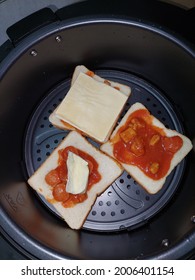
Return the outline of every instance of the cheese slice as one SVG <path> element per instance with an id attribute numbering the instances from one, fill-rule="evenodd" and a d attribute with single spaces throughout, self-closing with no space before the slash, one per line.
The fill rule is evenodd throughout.
<path id="1" fill-rule="evenodd" d="M 88 183 L 89 171 L 88 162 L 83 159 L 79 156 L 71 152 L 68 153 L 67 164 L 68 174 L 68 178 L 66 186 L 66 192 L 74 194 L 78 194 L 85 193 L 87 188 Z"/>
<path id="2" fill-rule="evenodd" d="M 85 74 L 81 72 L 65 97 L 59 106 L 56 111 L 56 116 L 60 119 L 72 125 L 81 131 L 100 142 L 104 142 L 114 125 L 128 98 L 128 96 L 122 93 L 118 90 L 106 84 L 97 81 Z"/>

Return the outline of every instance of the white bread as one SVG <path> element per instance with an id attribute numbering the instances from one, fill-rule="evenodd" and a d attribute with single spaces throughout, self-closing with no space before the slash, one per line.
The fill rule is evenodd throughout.
<path id="1" fill-rule="evenodd" d="M 171 162 L 170 167 L 166 175 L 162 178 L 158 180 L 154 180 L 146 175 L 143 171 L 136 166 L 128 164 L 121 163 L 125 170 L 144 188 L 148 193 L 153 194 L 157 193 L 162 187 L 165 182 L 166 178 L 170 173 L 177 165 L 189 152 L 192 148 L 192 144 L 190 140 L 185 136 L 179 133 L 174 130 L 168 129 L 157 119 L 153 116 L 152 117 L 152 124 L 164 130 L 166 136 L 170 137 L 175 136 L 179 136 L 183 139 L 183 144 L 181 148 L 175 153 Z M 113 151 L 113 145 L 111 141 L 116 134 L 120 127 L 125 124 L 126 121 L 131 114 L 137 110 L 142 109 L 147 109 L 140 103 L 134 103 L 136 104 L 132 105 L 119 124 L 115 129 L 112 134 L 109 141 L 101 146 L 100 148 L 101 150 L 114 158 Z"/>
<path id="2" fill-rule="evenodd" d="M 110 86 L 114 88 L 118 88 L 120 91 L 122 93 L 128 97 L 130 96 L 131 92 L 131 88 L 125 85 L 105 79 L 99 76 L 94 73 L 93 78 L 95 80 L 101 83 L 104 83 L 106 80 L 110 85 Z M 50 114 L 49 119 L 49 121 L 56 127 L 60 129 L 67 130 L 77 130 L 75 127 L 66 122 L 62 122 L 56 115 L 57 108 Z M 80 73 L 82 73 L 86 74 L 90 70 L 83 65 L 78 65 L 75 69 L 73 74 L 71 82 L 71 86 L 73 85 Z M 112 131 L 116 123 L 111 127 L 110 131 L 111 130 Z M 87 135 L 86 134 L 80 131 L 83 135 Z M 110 134 L 109 134 L 107 138 L 107 139 L 104 140 L 107 141 Z M 116 120 L 117 121 L 118 117 Z"/>
<path id="3" fill-rule="evenodd" d="M 86 139 L 77 132 L 72 130 L 67 136 L 53 152 L 39 168 L 28 180 L 29 185 L 44 197 L 48 201 L 51 203 L 61 216 L 72 229 L 77 229 L 81 228 L 96 199 L 96 197 L 106 190 L 115 179 L 120 176 L 123 171 L 122 167 L 114 160 L 100 151 L 89 143 Z M 98 183 L 94 184 L 88 192 L 88 198 L 84 202 L 76 204 L 74 207 L 68 208 L 64 208 L 61 203 L 54 200 L 52 193 L 52 188 L 46 183 L 45 178 L 46 174 L 53 169 L 57 168 L 58 162 L 58 150 L 63 149 L 68 146 L 73 146 L 87 153 L 93 157 L 98 163 L 98 170 L 101 175 L 101 179 Z"/>

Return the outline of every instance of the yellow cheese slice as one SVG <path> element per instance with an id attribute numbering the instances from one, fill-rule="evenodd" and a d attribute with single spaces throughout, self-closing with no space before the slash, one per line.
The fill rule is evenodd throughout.
<path id="1" fill-rule="evenodd" d="M 129 97 L 122 93 L 118 90 L 110 86 L 103 83 L 100 83 L 87 75 L 81 72 L 78 77 L 69 91 L 59 106 L 56 111 L 56 116 L 61 119 L 72 125 L 95 139 L 100 142 L 104 142 L 108 134 L 115 123 L 117 118 L 121 111 L 128 98 Z"/>

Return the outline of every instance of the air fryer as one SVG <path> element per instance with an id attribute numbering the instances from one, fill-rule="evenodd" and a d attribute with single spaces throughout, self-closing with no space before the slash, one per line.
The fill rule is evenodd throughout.
<path id="1" fill-rule="evenodd" d="M 141 102 L 149 109 L 151 113 L 168 127 L 184 134 L 194 142 L 195 132 L 195 77 L 195 44 L 193 31 L 194 17 L 194 9 L 186 10 L 156 1 L 130 3 L 126 1 L 107 1 L 102 6 L 101 1 L 85 1 L 53 12 L 50 8 L 43 9 L 31 15 L 7 29 L 9 39 L 1 46 L 0 85 L 0 145 L 1 149 L 0 166 L 1 230 L 3 235 L 29 258 L 48 259 L 171 259 L 192 258 L 195 248 L 195 157 L 194 148 L 168 177 L 162 190 L 154 195 L 148 194 L 126 171 L 97 199 L 81 230 L 71 230 L 53 208 L 27 184 L 27 180 L 69 132 L 53 127 L 48 118 L 69 90 L 71 78 L 75 66 L 83 64 L 104 78 L 122 83 L 131 87 L 132 93 L 123 111 L 123 115 L 134 102 Z"/>

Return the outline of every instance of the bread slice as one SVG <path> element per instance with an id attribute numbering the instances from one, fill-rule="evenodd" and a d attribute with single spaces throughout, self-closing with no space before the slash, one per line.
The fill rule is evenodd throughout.
<path id="1" fill-rule="evenodd" d="M 145 174 L 141 169 L 134 165 L 129 164 L 121 163 L 125 170 L 144 188 L 148 193 L 153 194 L 157 193 L 162 187 L 165 182 L 166 178 L 170 173 L 177 165 L 189 152 L 192 148 L 192 144 L 190 140 L 185 136 L 179 133 L 174 130 L 168 129 L 156 118 L 152 115 L 152 125 L 153 125 L 159 128 L 164 132 L 167 137 L 177 136 L 181 137 L 183 141 L 183 145 L 182 146 L 174 155 L 171 161 L 170 167 L 166 175 L 160 179 L 159 180 L 155 180 Z M 109 141 L 101 146 L 100 148 L 101 150 L 114 158 L 113 151 L 113 143 L 112 141 L 116 135 L 118 131 L 126 122 L 128 118 L 131 114 L 137 110 L 142 109 L 147 109 L 140 103 L 134 103 L 136 104 L 132 105 L 123 118 L 119 124 L 115 129 L 112 134 Z"/>
<path id="2" fill-rule="evenodd" d="M 106 190 L 115 179 L 120 176 L 123 171 L 122 167 L 114 160 L 110 157 L 106 155 L 93 146 L 82 136 L 76 131 L 71 131 L 67 136 L 38 169 L 28 180 L 29 185 L 36 191 L 42 195 L 47 201 L 51 203 L 61 216 L 72 229 L 77 229 L 81 228 L 97 197 L 99 195 Z M 98 163 L 98 170 L 101 175 L 101 180 L 97 183 L 94 184 L 88 192 L 88 198 L 84 202 L 76 204 L 74 207 L 68 208 L 64 208 L 60 202 L 55 201 L 52 194 L 52 188 L 46 183 L 45 178 L 46 174 L 57 167 L 58 163 L 58 151 L 68 146 L 73 146 L 87 153 L 95 159 Z"/>
<path id="3" fill-rule="evenodd" d="M 57 128 L 64 130 L 71 130 L 76 131 L 74 130 L 78 131 L 75 127 L 64 121 L 63 121 L 57 117 L 56 116 L 56 111 L 58 107 L 50 114 L 49 119 L 50 123 Z M 81 132 L 83 135 L 85 134 Z"/>
<path id="4" fill-rule="evenodd" d="M 93 72 L 91 71 L 83 65 L 78 65 L 75 69 L 73 74 L 71 82 L 71 87 L 74 84 L 80 73 L 88 74 L 90 76 L 96 81 L 102 83 L 102 84 L 105 83 L 116 89 L 117 89 L 126 96 L 129 97 L 131 93 L 131 88 L 125 85 L 113 81 L 107 80 L 97 75 Z M 56 112 L 58 108 L 58 107 L 50 114 L 49 119 L 49 121 L 56 127 L 60 129 L 69 130 L 78 130 L 78 129 L 74 127 L 74 126 L 63 120 L 63 122 L 58 116 L 57 118 Z M 115 122 L 111 128 L 111 130 L 112 130 L 116 123 Z M 81 131 L 78 131 L 84 135 L 87 135 Z M 104 140 L 107 141 L 107 140 L 108 139 Z"/>

